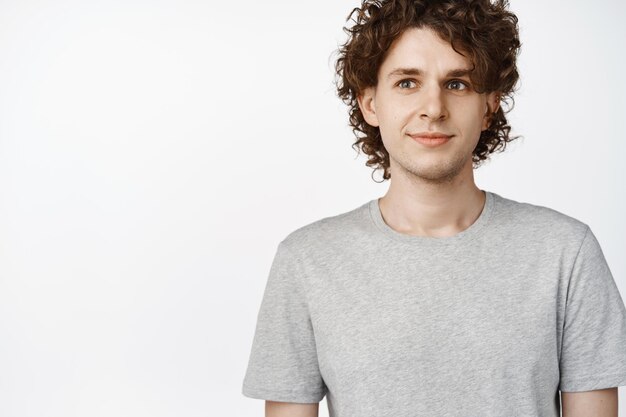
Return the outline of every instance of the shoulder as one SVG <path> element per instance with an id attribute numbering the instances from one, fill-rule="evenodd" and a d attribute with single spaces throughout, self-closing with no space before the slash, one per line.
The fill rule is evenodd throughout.
<path id="1" fill-rule="evenodd" d="M 358 239 L 362 239 L 368 232 L 369 201 L 352 209 L 319 219 L 301 226 L 287 234 L 279 244 L 283 246 L 295 254 L 309 254 L 313 252 L 325 252 L 335 250 L 345 246 L 351 242 L 355 243 Z"/>
<path id="2" fill-rule="evenodd" d="M 543 205 L 519 201 L 494 193 L 497 206 L 495 223 L 514 232 L 520 233 L 529 236 L 533 236 L 539 239 L 569 243 L 581 243 L 589 228 L 588 224 L 562 211 Z"/>

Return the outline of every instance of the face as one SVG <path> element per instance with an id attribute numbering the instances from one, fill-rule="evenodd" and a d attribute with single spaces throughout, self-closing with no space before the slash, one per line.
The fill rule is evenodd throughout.
<path id="1" fill-rule="evenodd" d="M 474 91 L 467 70 L 471 69 L 471 62 L 453 49 L 451 45 L 428 28 L 409 28 L 392 45 L 385 60 L 379 69 L 377 86 L 366 89 L 358 99 L 360 108 L 368 124 L 379 127 L 383 143 L 390 156 L 390 170 L 392 174 L 399 171 L 418 177 L 425 181 L 436 183 L 451 181 L 460 175 L 472 175 L 472 153 L 479 140 L 481 132 L 489 126 L 488 108 L 495 111 L 498 105 L 497 94 L 479 94 Z M 422 132 L 441 133 L 451 136 L 445 143 L 435 146 L 422 144 L 411 136 Z"/>

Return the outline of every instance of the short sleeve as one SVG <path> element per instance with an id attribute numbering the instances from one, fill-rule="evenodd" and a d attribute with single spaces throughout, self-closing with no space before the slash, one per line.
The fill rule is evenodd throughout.
<path id="1" fill-rule="evenodd" d="M 283 241 L 278 246 L 269 274 L 257 318 L 257 322 L 247 369 L 243 382 L 242 395 L 252 398 L 283 402 L 306 403 L 319 403 L 326 393 L 326 388 L 319 369 L 314 333 L 302 283 L 300 267 Z"/>
<path id="2" fill-rule="evenodd" d="M 616 387 L 626 385 L 626 308 L 600 246 L 592 230 L 588 226 L 573 266 L 567 292 L 560 363 L 560 382 L 559 389 L 564 392 L 585 391 Z"/>

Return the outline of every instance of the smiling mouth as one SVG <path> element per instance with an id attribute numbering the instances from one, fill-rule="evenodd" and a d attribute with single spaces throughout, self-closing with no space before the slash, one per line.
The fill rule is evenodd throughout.
<path id="1" fill-rule="evenodd" d="M 427 147 L 435 147 L 447 143 L 454 135 L 448 135 L 437 133 L 424 134 L 420 133 L 415 135 L 409 135 L 412 139 L 421 144 Z"/>
<path id="2" fill-rule="evenodd" d="M 441 139 L 443 138 L 448 139 L 452 137 L 452 135 L 448 135 L 443 133 L 437 132 L 422 132 L 414 134 L 410 134 L 408 135 L 414 138 L 436 139 Z"/>

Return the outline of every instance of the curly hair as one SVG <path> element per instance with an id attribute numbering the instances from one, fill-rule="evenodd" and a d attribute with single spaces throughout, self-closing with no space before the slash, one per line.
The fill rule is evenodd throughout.
<path id="1" fill-rule="evenodd" d="M 490 116 L 488 128 L 483 131 L 472 155 L 473 167 L 477 168 L 490 154 L 499 150 L 504 151 L 507 143 L 520 136 L 509 136 L 511 128 L 505 116 L 514 106 L 513 94 L 519 78 L 516 61 L 521 46 L 516 16 L 507 10 L 509 0 L 443 0 L 362 0 L 361 8 L 354 8 L 347 17 L 346 22 L 352 18 L 354 25 L 342 28 L 348 35 L 348 40 L 338 48 L 339 56 L 335 63 L 335 83 L 339 97 L 349 108 L 349 124 L 357 139 L 352 146 L 358 152 L 359 147 L 368 157 L 366 165 L 374 168 L 372 174 L 379 169 L 383 169 L 383 181 L 391 177 L 389 170 L 389 155 L 383 144 L 379 128 L 370 125 L 366 122 L 358 104 L 357 98 L 365 88 L 377 86 L 377 75 L 390 46 L 406 29 L 426 27 L 433 30 L 444 40 L 448 41 L 456 52 L 467 57 L 473 65 L 470 78 L 478 94 L 497 92 L 500 102 L 511 106 L 506 111 L 500 106 Z"/>

